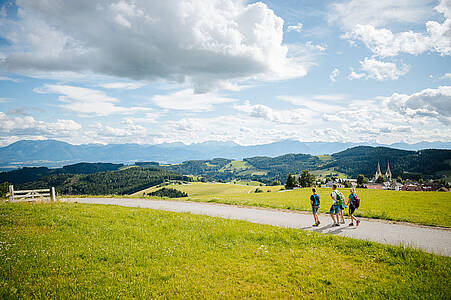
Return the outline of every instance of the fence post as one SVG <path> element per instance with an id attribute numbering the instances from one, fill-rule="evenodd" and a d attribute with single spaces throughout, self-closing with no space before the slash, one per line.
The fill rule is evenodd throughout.
<path id="1" fill-rule="evenodd" d="M 53 187 L 51 187 L 51 199 L 54 203 L 56 201 L 55 188 Z"/>
<path id="2" fill-rule="evenodd" d="M 9 185 L 9 190 L 10 198 L 9 196 L 10 200 L 10 201 L 14 201 L 14 190 L 13 185 Z"/>

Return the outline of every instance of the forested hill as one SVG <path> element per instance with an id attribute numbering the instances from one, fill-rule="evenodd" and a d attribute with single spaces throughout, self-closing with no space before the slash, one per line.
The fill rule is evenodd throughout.
<path id="1" fill-rule="evenodd" d="M 54 174 L 42 177 L 37 180 L 16 185 L 18 189 L 36 189 L 54 186 L 60 194 L 70 194 L 75 195 L 82 194 L 97 195 L 120 194 L 130 194 L 162 183 L 169 180 L 191 181 L 190 177 L 180 175 L 171 171 L 164 170 L 156 167 L 132 167 L 121 170 L 106 172 L 99 172 L 91 174 Z"/>
<path id="2" fill-rule="evenodd" d="M 105 172 L 118 170 L 125 165 L 121 164 L 103 163 L 78 163 L 76 164 L 70 165 L 59 168 L 52 169 L 45 167 L 27 167 L 20 169 L 7 172 L 0 172 L 0 183 L 6 181 L 10 183 L 17 184 L 38 180 L 40 178 L 44 176 L 62 174 L 92 174 L 98 172 Z"/>
<path id="3" fill-rule="evenodd" d="M 334 173 L 341 172 L 355 179 L 360 173 L 370 178 L 375 174 L 378 162 L 381 166 L 382 172 L 386 171 L 387 164 L 390 163 L 391 171 L 394 177 L 400 176 L 404 178 L 416 178 L 421 177 L 434 179 L 451 174 L 451 150 L 432 150 L 410 151 L 394 149 L 386 147 L 375 147 L 359 146 L 328 156 L 316 156 L 305 154 L 288 154 L 272 158 L 262 156 L 246 158 L 242 161 L 236 161 L 223 159 L 187 161 L 181 164 L 165 166 L 165 168 L 184 174 L 203 176 L 218 180 L 244 179 L 257 180 L 268 183 L 274 180 L 284 180 L 288 173 L 298 174 L 305 169 L 322 173 Z"/>
<path id="4" fill-rule="evenodd" d="M 440 176 L 440 174 L 446 174 L 451 171 L 451 150 L 441 150 L 429 149 L 417 151 L 408 151 L 382 147 L 368 147 L 360 146 L 343 151 L 332 155 L 332 160 L 326 167 L 333 167 L 338 171 L 355 178 L 359 173 L 368 176 L 374 175 L 378 161 L 381 166 L 382 172 L 385 172 L 388 163 L 390 163 L 390 168 L 394 177 L 399 176 L 406 177 L 420 175 L 425 178 L 435 178 Z"/>

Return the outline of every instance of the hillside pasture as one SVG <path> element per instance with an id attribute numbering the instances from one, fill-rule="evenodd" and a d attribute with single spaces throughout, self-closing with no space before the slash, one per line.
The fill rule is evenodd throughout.
<path id="1" fill-rule="evenodd" d="M 402 221 L 426 225 L 451 227 L 451 193 L 437 192 L 415 192 L 380 190 L 358 189 L 357 193 L 361 200 L 361 206 L 357 211 L 356 216 L 397 221 Z M 302 188 L 293 190 L 281 191 L 282 186 L 267 186 L 259 187 L 265 193 L 249 193 L 250 187 L 230 184 L 194 183 L 190 185 L 175 185 L 171 187 L 187 192 L 190 198 L 182 198 L 185 200 L 201 202 L 212 202 L 228 204 L 255 206 L 282 209 L 306 211 L 311 211 L 309 199 L 311 192 L 311 188 Z M 320 213 L 328 213 L 331 203 L 330 188 L 317 188 L 321 199 Z M 349 195 L 349 189 L 341 189 L 345 196 Z M 139 191 L 136 195 L 143 195 Z"/>
<path id="2" fill-rule="evenodd" d="M 438 256 L 407 248 L 383 245 L 371 242 L 293 229 L 288 229 L 233 220 L 128 207 L 62 203 L 40 204 L 16 203 L 0 203 L 0 299 L 55 298 L 59 299 L 164 298 L 200 299 L 211 298 L 311 298 L 328 299 L 361 298 L 450 299 L 451 258 Z"/>

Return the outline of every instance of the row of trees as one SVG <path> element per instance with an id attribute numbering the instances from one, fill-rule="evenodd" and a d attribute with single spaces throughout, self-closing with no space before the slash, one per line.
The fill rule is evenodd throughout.
<path id="1" fill-rule="evenodd" d="M 291 173 L 289 173 L 286 180 L 285 187 L 287 189 L 293 189 L 293 188 L 298 186 L 303 187 L 308 187 L 313 186 L 316 182 L 316 177 L 307 170 L 303 170 L 300 176 L 299 175 L 299 180 L 297 180 L 295 175 L 291 175 Z"/>

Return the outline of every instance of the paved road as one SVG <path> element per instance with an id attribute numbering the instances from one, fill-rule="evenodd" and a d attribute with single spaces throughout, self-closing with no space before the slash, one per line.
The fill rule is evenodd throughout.
<path id="1" fill-rule="evenodd" d="M 295 228 L 360 239 L 373 241 L 386 244 L 407 246 L 420 249 L 428 252 L 451 257 L 451 230 L 406 224 L 392 223 L 376 220 L 362 219 L 359 228 L 343 225 L 339 227 L 331 227 L 332 221 L 328 215 L 320 215 L 321 226 L 312 228 L 313 219 L 311 214 L 299 212 L 289 212 L 277 210 L 234 206 L 230 205 L 162 200 L 119 198 L 67 198 L 61 200 L 70 202 L 105 204 L 147 208 L 178 212 L 189 212 L 197 214 L 233 219 L 245 220 L 250 222 L 284 227 Z"/>

